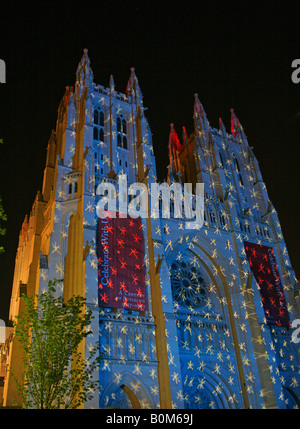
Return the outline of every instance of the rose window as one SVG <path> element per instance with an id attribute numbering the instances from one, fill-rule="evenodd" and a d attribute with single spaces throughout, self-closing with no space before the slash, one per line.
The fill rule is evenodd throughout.
<path id="1" fill-rule="evenodd" d="M 207 294 L 203 277 L 199 269 L 187 262 L 183 261 L 177 261 L 172 263 L 171 268 L 172 277 L 171 275 L 172 293 L 173 299 L 181 308 L 186 307 L 186 308 L 195 309 L 200 307 L 204 305 Z"/>

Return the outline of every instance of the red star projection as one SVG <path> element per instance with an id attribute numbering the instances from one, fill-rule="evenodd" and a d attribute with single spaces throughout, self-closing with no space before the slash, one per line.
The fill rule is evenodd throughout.
<path id="1" fill-rule="evenodd" d="M 260 288 L 260 293 L 266 318 L 268 324 L 289 327 L 290 325 L 289 315 L 287 309 L 286 302 L 275 257 L 273 248 L 271 247 L 248 242 L 244 242 L 247 257 L 253 274 Z"/>
<path id="2" fill-rule="evenodd" d="M 97 231 L 98 278 L 98 301 L 100 307 L 120 308 L 143 311 L 147 310 L 144 257 L 143 238 L 142 225 L 141 218 L 133 219 L 131 217 L 125 218 L 119 218 L 118 213 L 116 218 L 98 218 Z"/>

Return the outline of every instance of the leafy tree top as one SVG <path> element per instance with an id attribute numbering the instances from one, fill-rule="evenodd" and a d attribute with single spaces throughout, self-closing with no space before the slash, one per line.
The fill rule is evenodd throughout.
<path id="1" fill-rule="evenodd" d="M 86 337 L 92 334 L 89 328 L 92 317 L 92 312 L 86 308 L 84 298 L 80 296 L 74 296 L 65 304 L 62 296 L 57 296 L 56 284 L 60 281 L 54 280 L 48 282 L 48 289 L 36 297 L 23 296 L 25 303 L 25 311 L 16 318 L 15 329 L 15 336 L 23 351 L 23 358 L 24 370 L 22 383 L 15 378 L 25 408 L 77 408 L 92 397 L 93 391 L 98 387 L 98 382 L 93 379 L 93 373 L 97 368 L 99 356 L 97 358 L 98 343 L 90 350 L 90 354 L 87 360 L 80 352 L 79 346 Z"/>

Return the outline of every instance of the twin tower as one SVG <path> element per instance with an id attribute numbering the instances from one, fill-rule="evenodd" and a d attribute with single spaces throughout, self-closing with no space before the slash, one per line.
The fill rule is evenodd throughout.
<path id="1" fill-rule="evenodd" d="M 112 75 L 107 88 L 95 83 L 88 53 L 85 49 L 77 69 L 75 87 L 67 87 L 59 106 L 56 127 L 49 140 L 42 189 L 36 196 L 31 212 L 22 225 L 17 251 L 9 318 L 13 319 L 25 309 L 19 289 L 32 296 L 43 291 L 51 278 L 64 279 L 56 292 L 66 299 L 78 294 L 85 297 L 87 305 L 93 312 L 93 336 L 87 337 L 81 351 L 85 354 L 99 339 L 101 346 L 101 363 L 94 376 L 99 382 L 99 388 L 84 408 L 186 408 L 291 408 L 299 406 L 300 385 L 298 345 L 292 341 L 293 321 L 300 317 L 299 288 L 288 254 L 277 213 L 270 200 L 258 164 L 239 120 L 231 109 L 231 132 L 227 132 L 221 120 L 219 129 L 212 128 L 196 93 L 193 106 L 194 130 L 190 136 L 184 127 L 179 137 L 172 123 L 168 142 L 169 158 L 167 183 L 191 184 L 194 190 L 199 182 L 204 184 L 204 223 L 200 229 L 186 230 L 184 219 L 163 216 L 161 206 L 158 217 L 101 219 L 96 214 L 98 184 L 105 182 L 116 184 L 121 174 L 126 176 L 128 184 L 143 183 L 148 188 L 157 181 L 155 158 L 151 132 L 145 113 L 142 94 L 135 70 L 131 69 L 125 94 L 116 91 Z M 4 405 L 21 404 L 13 379 L 7 371 L 4 384 Z M 21 378 L 20 350 L 15 340 L 9 340 L 7 363 Z"/>

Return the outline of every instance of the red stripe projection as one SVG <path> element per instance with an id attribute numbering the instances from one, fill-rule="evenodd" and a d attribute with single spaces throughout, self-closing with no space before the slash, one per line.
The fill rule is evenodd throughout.
<path id="1" fill-rule="evenodd" d="M 275 257 L 273 248 L 248 242 L 244 242 L 244 244 L 247 256 L 251 269 L 260 288 L 260 293 L 266 318 L 268 324 L 289 327 L 290 325 L 289 315 L 287 309 L 286 302 Z"/>
<path id="2" fill-rule="evenodd" d="M 98 267 L 98 301 L 100 307 L 120 308 L 143 311 L 147 310 L 143 240 L 142 223 L 140 218 L 135 219 L 129 218 L 110 218 L 108 217 L 103 219 L 99 218 L 97 226 L 97 245 Z"/>

